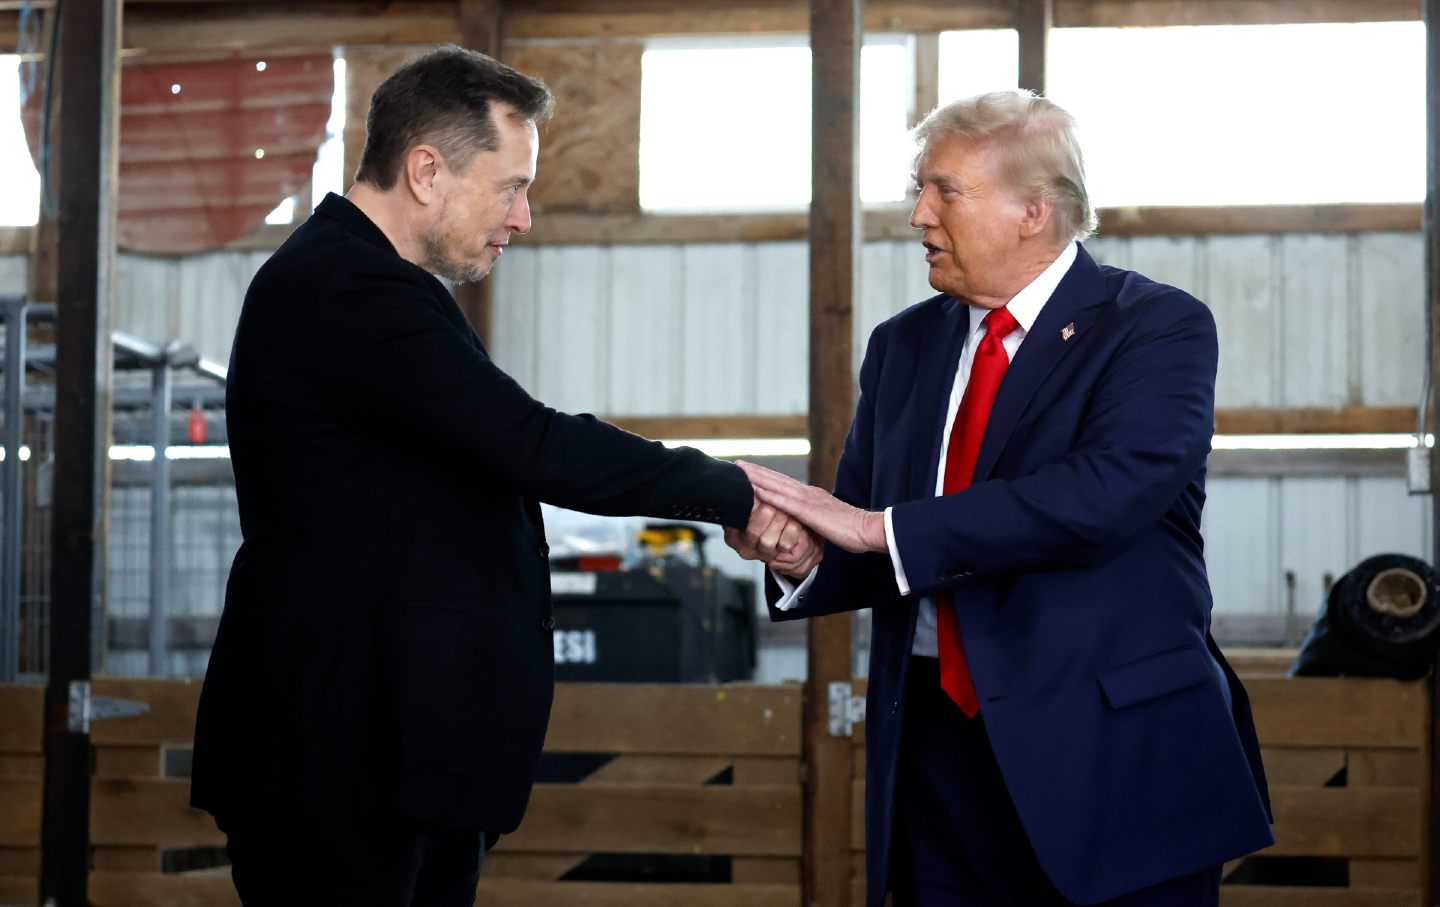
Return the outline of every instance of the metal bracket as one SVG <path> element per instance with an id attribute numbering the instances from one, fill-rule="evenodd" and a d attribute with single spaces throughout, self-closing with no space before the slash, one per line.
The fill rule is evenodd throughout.
<path id="1" fill-rule="evenodd" d="M 92 696 L 90 681 L 72 681 L 69 686 L 68 728 L 71 733 L 89 734 L 91 721 L 138 716 L 149 712 L 149 703 Z"/>
<path id="2" fill-rule="evenodd" d="M 865 721 L 866 703 L 865 698 L 853 695 L 853 687 L 849 682 L 839 681 L 828 684 L 829 708 L 829 731 L 832 736 L 845 737 L 851 736 L 854 724 Z"/>

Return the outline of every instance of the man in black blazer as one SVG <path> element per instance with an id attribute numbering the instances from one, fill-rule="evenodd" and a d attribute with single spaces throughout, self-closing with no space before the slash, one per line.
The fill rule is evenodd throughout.
<path id="1" fill-rule="evenodd" d="M 227 391 L 227 418 L 244 541 L 236 556 L 199 706 L 191 803 L 213 813 L 227 835 L 234 882 L 245 904 L 472 905 L 485 843 L 518 827 L 529 796 L 553 693 L 552 619 L 545 537 L 537 500 L 592 513 L 709 521 L 805 548 L 809 539 L 768 508 L 754 509 L 750 484 L 740 469 L 690 449 L 670 450 L 585 415 L 564 415 L 536 401 L 494 364 L 436 274 L 458 282 L 480 280 L 501 256 L 510 235 L 530 229 L 527 189 L 535 175 L 539 123 L 548 118 L 554 100 L 544 84 L 479 54 L 449 46 L 402 67 L 374 93 L 363 160 L 346 199 L 330 194 L 259 271 L 247 293 L 234 342 Z"/>

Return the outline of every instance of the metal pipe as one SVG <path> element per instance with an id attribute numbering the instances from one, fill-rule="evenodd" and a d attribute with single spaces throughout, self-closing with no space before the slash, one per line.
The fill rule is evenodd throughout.
<path id="1" fill-rule="evenodd" d="M 152 391 L 153 397 L 152 424 L 154 455 L 151 466 L 150 577 L 150 604 L 148 626 L 149 672 L 152 677 L 168 675 L 167 595 L 168 591 L 172 540 L 170 512 L 171 495 L 169 458 L 167 452 L 170 437 L 169 423 L 173 386 L 172 372 L 168 360 L 163 357 L 152 373 Z"/>
<path id="2" fill-rule="evenodd" d="M 22 403 L 25 363 L 26 323 L 26 306 L 23 298 L 8 298 L 3 300 L 6 340 L 4 366 L 4 459 L 0 473 L 0 546 L 4 547 L 0 554 L 0 682 L 14 682 L 19 672 L 19 644 L 22 537 L 22 480 L 20 450 L 23 442 L 23 414 Z"/>

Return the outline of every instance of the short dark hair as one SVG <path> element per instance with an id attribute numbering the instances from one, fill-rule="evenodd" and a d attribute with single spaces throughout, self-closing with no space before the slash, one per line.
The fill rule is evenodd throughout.
<path id="1" fill-rule="evenodd" d="M 553 114 L 554 96 L 544 83 L 483 54 L 449 44 L 409 62 L 387 78 L 373 94 L 367 118 L 367 138 L 355 178 L 387 191 L 397 183 L 405 154 L 418 143 L 434 144 L 454 168 L 463 169 L 475 152 L 495 150 L 500 145 L 491 110 L 492 101 L 512 107 L 518 120 L 542 123 Z"/>

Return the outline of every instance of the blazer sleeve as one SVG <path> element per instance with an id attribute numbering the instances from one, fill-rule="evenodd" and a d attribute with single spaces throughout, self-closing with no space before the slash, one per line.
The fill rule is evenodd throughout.
<path id="1" fill-rule="evenodd" d="M 566 508 L 602 515 L 640 515 L 746 526 L 754 502 L 749 483 L 740 468 L 688 448 L 670 449 L 587 415 L 566 415 L 535 400 L 499 367 L 446 314 L 428 286 L 378 267 L 347 276 L 317 301 L 319 335 L 334 372 L 328 376 L 339 412 L 352 423 L 433 448 L 437 457 L 454 456 L 525 495 Z"/>
<path id="2" fill-rule="evenodd" d="M 1204 465 L 1213 433 L 1214 393 L 1218 348 L 1214 319 L 1204 304 L 1176 290 L 1170 296 L 1134 308 L 1137 322 L 1095 385 L 1071 391 L 1092 395 L 1070 454 L 1023 477 L 982 481 L 957 494 L 896 505 L 891 516 L 897 544 L 913 593 L 922 595 L 1025 568 L 1086 566 L 1103 560 L 1139 532 L 1152 530 Z"/>
<path id="3" fill-rule="evenodd" d="M 819 616 L 871 607 L 899 597 L 889 553 L 851 553 L 826 541 L 822 560 L 814 581 L 799 604 L 788 611 L 780 611 L 773 606 L 781 591 L 766 572 L 766 592 L 772 620 L 787 620 Z M 871 333 L 860 375 L 860 393 L 855 415 L 838 464 L 834 492 L 835 496 L 857 507 L 873 510 L 872 491 L 874 436 L 874 408 L 877 388 L 882 377 L 886 345 L 885 324 Z"/>

